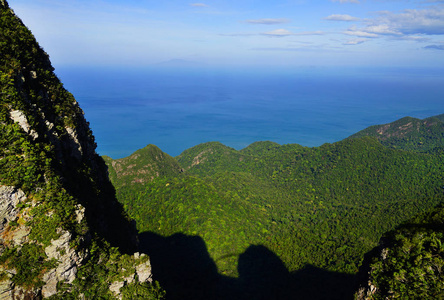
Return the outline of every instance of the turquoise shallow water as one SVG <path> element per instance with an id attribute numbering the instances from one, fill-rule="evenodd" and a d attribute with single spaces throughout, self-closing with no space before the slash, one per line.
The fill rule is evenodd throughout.
<path id="1" fill-rule="evenodd" d="M 155 144 L 172 156 L 176 156 L 186 149 L 203 142 L 219 141 L 233 148 L 240 149 L 255 141 L 270 140 L 281 144 L 296 143 L 306 146 L 315 146 L 340 140 L 370 125 L 387 123 L 405 116 L 421 118 L 444 113 L 444 71 L 436 70 L 344 70 L 339 69 L 255 70 L 171 69 L 149 68 L 141 69 L 95 68 L 65 68 L 55 70 L 67 89 L 72 92 L 83 109 L 96 138 L 99 154 L 119 158 L 127 156 L 136 150 L 150 144 Z"/>

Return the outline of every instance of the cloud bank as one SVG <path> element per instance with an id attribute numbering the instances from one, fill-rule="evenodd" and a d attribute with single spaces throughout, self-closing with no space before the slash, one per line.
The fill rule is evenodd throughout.
<path id="1" fill-rule="evenodd" d="M 444 35 L 444 9 L 442 6 L 423 9 L 409 9 L 405 10 L 400 13 L 395 13 L 387 11 L 379 12 L 379 16 L 373 19 L 368 19 L 364 21 L 364 27 L 350 27 L 345 33 L 349 35 L 353 35 L 361 37 L 396 36 L 425 35 Z"/>

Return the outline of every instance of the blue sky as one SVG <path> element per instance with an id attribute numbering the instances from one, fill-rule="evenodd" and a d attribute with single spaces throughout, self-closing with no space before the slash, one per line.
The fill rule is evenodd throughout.
<path id="1" fill-rule="evenodd" d="M 85 65 L 150 65 L 172 60 L 182 60 L 210 65 L 247 66 L 360 66 L 429 67 L 444 66 L 444 1 L 434 0 L 317 0 L 313 1 L 293 0 L 284 1 L 246 0 L 211 0 L 200 2 L 172 0 L 153 1 L 149 0 L 8 0 L 9 4 L 35 35 L 56 66 Z"/>

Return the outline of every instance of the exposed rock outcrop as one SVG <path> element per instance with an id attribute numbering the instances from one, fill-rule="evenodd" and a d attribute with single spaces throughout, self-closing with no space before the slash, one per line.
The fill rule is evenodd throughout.
<path id="1" fill-rule="evenodd" d="M 45 284 L 42 289 L 42 293 L 44 297 L 49 297 L 57 293 L 57 284 L 60 282 L 71 284 L 76 278 L 78 268 L 80 267 L 84 259 L 87 257 L 88 251 L 79 252 L 70 246 L 70 242 L 72 242 L 72 236 L 70 232 L 64 230 L 59 239 L 52 241 L 51 245 L 45 248 L 45 252 L 49 260 L 54 259 L 60 262 L 56 267 L 46 272 L 43 277 Z"/>
<path id="2" fill-rule="evenodd" d="M 20 247 L 28 241 L 28 237 L 31 229 L 22 222 L 17 222 L 20 217 L 19 215 L 21 212 L 19 206 L 28 200 L 23 191 L 12 186 L 0 186 L 0 253 L 3 254 L 7 247 Z M 0 264 L 0 273 L 2 273 L 4 278 L 0 283 L 0 299 L 26 299 L 26 297 L 32 297 L 29 299 L 33 299 L 39 295 L 39 291 L 35 289 L 25 289 L 16 286 L 12 279 L 17 274 L 17 270 Z"/>
<path id="3" fill-rule="evenodd" d="M 118 299 L 122 299 L 121 289 L 126 286 L 137 282 L 140 283 L 152 283 L 152 279 L 151 266 L 147 256 L 144 254 L 140 255 L 137 251 L 130 260 L 134 262 L 130 268 L 126 268 L 122 267 L 118 272 L 122 275 L 114 281 L 113 281 L 109 287 L 109 289 Z"/>
<path id="4" fill-rule="evenodd" d="M 29 216 L 27 216 L 25 210 L 20 211 L 19 204 L 24 203 L 27 199 L 24 192 L 21 190 L 11 186 L 0 186 L 0 244 L 0 253 L 3 253 L 5 245 L 12 247 L 21 245 L 28 242 L 28 237 L 30 233 L 30 228 L 25 225 L 25 220 L 29 219 Z"/>
<path id="5" fill-rule="evenodd" d="M 31 128 L 29 124 L 25 114 L 19 110 L 14 110 L 10 112 L 11 118 L 12 120 L 20 125 L 24 131 L 30 135 L 34 139 L 38 138 L 38 135 L 36 131 L 32 129 Z"/>
<path id="6" fill-rule="evenodd" d="M 17 207 L 19 203 L 24 202 L 26 198 L 25 193 L 19 189 L 11 186 L 0 186 L 0 234 L 4 232 L 6 226 L 10 224 L 8 223 L 15 220 L 19 211 Z"/>

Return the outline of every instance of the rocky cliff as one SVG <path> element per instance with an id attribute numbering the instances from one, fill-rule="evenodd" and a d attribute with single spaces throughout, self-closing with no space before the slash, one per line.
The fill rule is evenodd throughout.
<path id="1" fill-rule="evenodd" d="M 0 5 L 0 232 L 0 299 L 38 299 L 50 297 L 54 299 L 90 299 L 100 297 L 104 299 L 123 298 L 148 298 L 161 293 L 151 285 L 151 270 L 148 257 L 141 254 L 129 255 L 137 250 L 137 238 L 135 228 L 115 198 L 115 192 L 108 178 L 104 161 L 96 154 L 94 138 L 80 108 L 74 98 L 63 86 L 54 73 L 48 56 L 38 44 L 32 34 L 10 8 L 6 0 L 1 0 Z"/>

